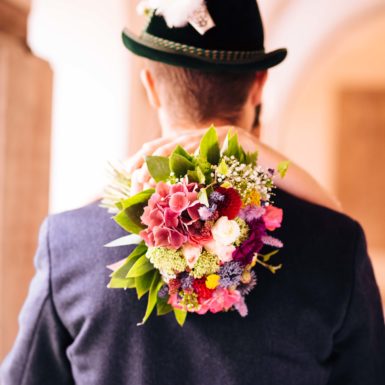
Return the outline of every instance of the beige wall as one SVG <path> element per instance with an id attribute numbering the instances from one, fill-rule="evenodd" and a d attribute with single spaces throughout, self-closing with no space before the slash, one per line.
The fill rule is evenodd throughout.
<path id="1" fill-rule="evenodd" d="M 30 280 L 33 274 L 32 258 L 35 252 L 39 225 L 48 212 L 48 195 L 49 177 L 52 73 L 47 63 L 32 55 L 26 44 L 25 37 L 25 23 L 27 19 L 26 11 L 0 0 L 0 361 L 11 346 L 17 331 L 17 318 L 22 304 L 25 298 Z"/>
<path id="2" fill-rule="evenodd" d="M 303 62 L 302 69 L 295 77 L 295 84 L 286 98 L 286 102 L 280 105 L 279 116 L 275 121 L 274 131 L 276 131 L 275 144 L 279 149 L 305 168 L 313 175 L 330 191 L 338 196 L 338 179 L 337 168 L 339 149 L 337 140 L 340 120 L 339 99 L 341 92 L 350 90 L 377 91 L 385 91 L 385 3 L 384 7 L 351 19 L 326 34 L 321 44 L 314 50 L 313 55 Z M 369 248 L 385 305 L 385 249 L 369 242 Z M 373 164 L 373 168 L 379 170 L 373 174 L 385 194 L 385 174 L 382 170 L 381 165 Z M 365 225 L 366 220 L 364 216 L 357 216 L 354 211 L 349 211 L 349 202 L 346 202 L 348 212 Z M 349 156 L 355 157 L 357 152 L 352 148 Z M 367 236 L 369 240 L 373 237 L 369 232 Z M 367 210 L 376 210 L 369 206 Z M 362 146 L 369 145 L 363 141 Z M 381 145 L 385 149 L 385 142 Z M 372 170 L 363 170 L 368 173 Z M 368 187 L 370 182 L 366 180 Z"/>

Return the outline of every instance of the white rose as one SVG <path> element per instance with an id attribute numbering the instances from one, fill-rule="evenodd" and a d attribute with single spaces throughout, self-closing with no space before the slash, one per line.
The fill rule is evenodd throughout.
<path id="1" fill-rule="evenodd" d="M 219 218 L 215 224 L 212 229 L 212 234 L 215 241 L 225 246 L 230 245 L 236 241 L 239 237 L 241 232 L 240 228 L 237 222 L 233 220 L 229 220 L 225 215 L 224 217 Z"/>
<path id="2" fill-rule="evenodd" d="M 236 248 L 232 245 L 224 245 L 219 243 L 214 240 L 205 243 L 204 247 L 208 252 L 218 256 L 218 257 L 223 263 L 228 262 L 232 260 L 232 255 Z"/>

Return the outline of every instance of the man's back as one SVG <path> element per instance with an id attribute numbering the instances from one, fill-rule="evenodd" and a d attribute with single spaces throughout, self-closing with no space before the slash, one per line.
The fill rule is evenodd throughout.
<path id="1" fill-rule="evenodd" d="M 385 377 L 385 335 L 379 295 L 366 251 L 365 239 L 360 226 L 348 217 L 301 200 L 279 190 L 274 203 L 285 212 L 283 227 L 275 232 L 285 245 L 278 257 L 285 267 L 275 275 L 264 269 L 257 270 L 258 284 L 246 299 L 249 313 L 244 319 L 235 312 L 201 315 L 189 314 L 183 329 L 176 323 L 171 314 L 163 317 L 151 317 L 144 326 L 137 326 L 145 311 L 145 300 L 137 301 L 135 290 L 119 291 L 105 288 L 109 280 L 106 266 L 130 254 L 130 247 L 106 248 L 102 246 L 124 234 L 105 210 L 93 204 L 77 210 L 49 217 L 42 228 L 39 250 L 36 258 L 38 270 L 21 317 L 21 329 L 14 349 L 4 363 L 1 376 L 2 385 L 63 384 L 180 384 L 320 384 L 383 384 Z"/>

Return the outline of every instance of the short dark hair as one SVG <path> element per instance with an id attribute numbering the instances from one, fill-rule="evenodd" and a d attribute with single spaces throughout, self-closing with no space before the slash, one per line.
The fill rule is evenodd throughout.
<path id="1" fill-rule="evenodd" d="M 158 92 L 160 92 L 168 109 L 172 110 L 176 121 L 191 121 L 201 124 L 210 123 L 211 119 L 215 118 L 224 120 L 230 124 L 236 124 L 243 107 L 245 104 L 250 90 L 256 79 L 256 71 L 252 72 L 207 72 L 199 70 L 173 66 L 153 61 L 149 61 L 149 67 L 159 85 Z"/>

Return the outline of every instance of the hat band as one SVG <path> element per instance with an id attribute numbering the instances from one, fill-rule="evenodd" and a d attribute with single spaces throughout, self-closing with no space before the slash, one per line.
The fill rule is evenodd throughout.
<path id="1" fill-rule="evenodd" d="M 241 51 L 213 50 L 200 48 L 180 43 L 157 37 L 144 31 L 141 36 L 142 42 L 155 45 L 164 51 L 174 53 L 191 56 L 202 60 L 213 61 L 220 63 L 252 63 L 257 59 L 263 58 L 265 55 L 265 50 L 251 51 Z"/>

